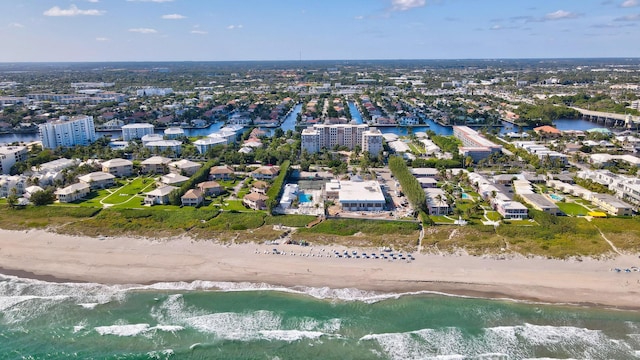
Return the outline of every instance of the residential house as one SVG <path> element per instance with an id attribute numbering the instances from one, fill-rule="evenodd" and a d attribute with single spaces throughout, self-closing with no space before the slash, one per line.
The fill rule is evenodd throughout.
<path id="1" fill-rule="evenodd" d="M 115 182 L 115 176 L 109 173 L 103 172 L 94 172 L 78 177 L 78 180 L 81 182 L 89 185 L 91 189 L 95 189 L 102 188 L 102 189 L 114 186 Z"/>
<path id="2" fill-rule="evenodd" d="M 174 186 L 168 185 L 163 185 L 149 192 L 145 193 L 144 203 L 149 206 L 158 204 L 159 205 L 164 205 L 169 204 L 169 194 L 174 190 L 179 188 Z"/>
<path id="3" fill-rule="evenodd" d="M 261 194 L 266 195 L 269 185 L 264 181 L 263 181 L 257 180 L 259 181 L 255 181 L 252 183 L 251 192 L 255 192 Z"/>
<path id="4" fill-rule="evenodd" d="M 159 182 L 162 184 L 169 185 L 178 186 L 186 182 L 190 178 L 174 173 L 171 173 L 164 175 L 159 178 Z"/>
<path id="5" fill-rule="evenodd" d="M 199 206 L 203 204 L 204 200 L 203 194 L 201 190 L 199 189 L 189 189 L 181 198 L 181 202 L 183 206 Z"/>
<path id="6" fill-rule="evenodd" d="M 268 199 L 268 197 L 259 193 L 252 192 L 243 197 L 243 202 L 244 205 L 252 209 L 257 210 L 263 210 L 267 209 L 266 202 Z"/>
<path id="7" fill-rule="evenodd" d="M 226 165 L 222 165 L 220 166 L 216 166 L 211 168 L 209 174 L 209 179 L 212 180 L 229 180 L 233 178 L 234 176 L 234 170 L 230 167 Z"/>
<path id="8" fill-rule="evenodd" d="M 89 194 L 90 190 L 90 185 L 81 182 L 79 183 L 73 184 L 61 189 L 57 190 L 55 194 L 60 203 L 68 203 L 76 201 L 85 197 Z"/>
<path id="9" fill-rule="evenodd" d="M 168 164 L 172 162 L 170 158 L 159 156 L 153 156 L 141 162 L 141 169 L 142 173 L 149 174 L 165 174 L 169 172 L 169 168 Z"/>
<path id="10" fill-rule="evenodd" d="M 278 166 L 262 166 L 258 168 L 251 172 L 251 176 L 255 179 L 266 180 L 271 180 L 278 176 L 280 169 Z"/>
<path id="11" fill-rule="evenodd" d="M 206 181 L 200 183 L 196 185 L 199 190 L 205 195 L 203 196 L 217 196 L 223 192 L 223 188 L 218 182 L 214 181 Z"/>
<path id="12" fill-rule="evenodd" d="M 170 171 L 179 174 L 183 174 L 187 176 L 191 176 L 195 174 L 200 168 L 203 165 L 189 160 L 183 159 L 178 161 L 170 163 L 169 164 Z"/>
<path id="13" fill-rule="evenodd" d="M 124 159 L 112 159 L 102 163 L 102 171 L 113 175 L 117 177 L 126 177 L 131 175 L 133 171 L 133 164 L 131 161 Z"/>

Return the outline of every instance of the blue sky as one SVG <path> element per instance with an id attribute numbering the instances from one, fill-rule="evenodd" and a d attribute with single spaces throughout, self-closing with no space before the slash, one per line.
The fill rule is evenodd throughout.
<path id="1" fill-rule="evenodd" d="M 588 57 L 640 57 L 640 0 L 74 0 L 3 0 L 0 16 L 0 62 L 41 61 L 73 61 L 290 60 L 343 59 L 423 59 Z"/>

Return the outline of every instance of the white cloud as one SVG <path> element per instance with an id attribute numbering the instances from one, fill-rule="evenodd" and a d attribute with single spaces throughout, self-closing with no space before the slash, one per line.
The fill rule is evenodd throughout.
<path id="1" fill-rule="evenodd" d="M 97 3 L 100 1 L 98 0 L 87 0 L 87 2 L 93 3 Z"/>
<path id="2" fill-rule="evenodd" d="M 397 11 L 404 11 L 409 10 L 415 8 L 422 7 L 426 5 L 426 0 L 391 0 L 392 10 Z"/>
<path id="3" fill-rule="evenodd" d="M 10 22 L 9 27 L 16 28 L 23 28 L 26 27 L 22 24 L 18 23 L 11 23 Z"/>
<path id="4" fill-rule="evenodd" d="M 167 15 L 162 15 L 162 19 L 175 20 L 184 19 L 187 17 L 179 14 L 165 14 Z"/>
<path id="5" fill-rule="evenodd" d="M 637 0 L 626 0 L 619 6 L 625 8 L 636 7 L 640 5 L 640 2 Z"/>
<path id="6" fill-rule="evenodd" d="M 570 19 L 578 17 L 578 14 L 570 12 L 563 10 L 560 10 L 553 12 L 545 15 L 544 20 L 553 20 Z"/>
<path id="7" fill-rule="evenodd" d="M 87 10 L 83 10 L 79 9 L 76 5 L 72 4 L 69 9 L 62 9 L 57 6 L 55 6 L 48 10 L 43 13 L 46 16 L 51 16 L 55 17 L 64 16 L 79 16 L 81 15 L 96 16 L 102 15 L 106 12 L 102 10 L 91 9 Z"/>
<path id="8" fill-rule="evenodd" d="M 640 14 L 631 14 L 633 15 L 629 15 L 622 17 L 620 17 L 613 20 L 615 21 L 632 21 L 630 22 L 640 21 Z"/>
<path id="9" fill-rule="evenodd" d="M 132 28 L 127 31 L 131 32 L 135 32 L 143 34 L 152 34 L 157 33 L 157 30 L 150 28 Z"/>
<path id="10" fill-rule="evenodd" d="M 191 31 L 192 34 L 205 35 L 209 33 L 207 31 L 199 30 L 191 30 Z"/>
<path id="11" fill-rule="evenodd" d="M 241 24 L 237 25 L 231 25 L 227 26 L 227 29 L 232 30 L 236 29 L 240 29 L 243 28 L 243 25 Z"/>
<path id="12" fill-rule="evenodd" d="M 126 0 L 129 2 L 151 2 L 158 3 L 173 2 L 173 0 Z"/>
<path id="13" fill-rule="evenodd" d="M 364 18 L 364 16 L 360 15 L 359 16 L 355 16 L 354 19 L 359 20 L 365 19 Z"/>
<path id="14" fill-rule="evenodd" d="M 110 39 L 106 37 L 98 37 L 97 36 L 96 41 L 103 42 L 110 41 Z"/>

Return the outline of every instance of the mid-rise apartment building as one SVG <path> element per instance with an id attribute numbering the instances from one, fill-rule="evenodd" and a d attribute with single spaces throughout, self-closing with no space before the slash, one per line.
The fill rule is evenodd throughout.
<path id="1" fill-rule="evenodd" d="M 76 116 L 69 119 L 63 118 L 57 121 L 49 122 L 39 125 L 39 132 L 43 148 L 53 149 L 59 147 L 69 147 L 79 145 L 88 145 L 97 139 L 93 117 L 91 116 Z"/>
<path id="2" fill-rule="evenodd" d="M 359 145 L 363 150 L 375 155 L 382 150 L 382 134 L 378 129 L 372 128 L 365 124 L 353 125 L 355 124 L 318 124 L 310 128 L 304 129 L 301 135 L 302 149 L 310 153 L 316 153 L 325 148 L 332 148 L 337 145 L 353 149 Z"/>
<path id="3" fill-rule="evenodd" d="M 0 174 L 9 174 L 12 166 L 17 162 L 24 161 L 27 159 L 27 148 L 24 146 L 0 146 Z"/>

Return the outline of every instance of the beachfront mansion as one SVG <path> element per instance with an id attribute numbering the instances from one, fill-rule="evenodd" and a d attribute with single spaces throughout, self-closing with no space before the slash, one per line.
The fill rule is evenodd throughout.
<path id="1" fill-rule="evenodd" d="M 317 124 L 312 127 L 304 129 L 301 134 L 301 142 L 302 150 L 311 154 L 316 153 L 324 149 L 330 149 L 337 145 L 346 147 L 352 150 L 357 146 L 360 146 L 363 152 L 367 152 L 371 155 L 378 155 L 382 150 L 382 134 L 380 130 L 365 124 Z"/>

